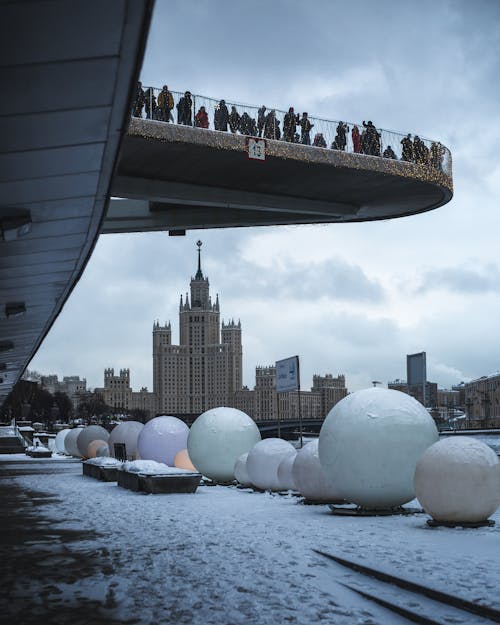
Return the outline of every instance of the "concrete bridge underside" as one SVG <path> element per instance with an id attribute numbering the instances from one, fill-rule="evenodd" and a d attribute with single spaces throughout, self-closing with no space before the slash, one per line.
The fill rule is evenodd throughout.
<path id="1" fill-rule="evenodd" d="M 265 162 L 247 159 L 246 137 L 136 118 L 132 118 L 128 132 L 124 139 L 111 191 L 112 196 L 125 199 L 111 201 L 102 228 L 103 233 L 290 224 L 365 221 L 406 216 L 434 209 L 448 202 L 453 194 L 451 177 L 431 166 L 268 140 Z"/>

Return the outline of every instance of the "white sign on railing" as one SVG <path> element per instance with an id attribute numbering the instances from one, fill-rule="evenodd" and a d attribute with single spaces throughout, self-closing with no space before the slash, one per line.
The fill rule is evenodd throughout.
<path id="1" fill-rule="evenodd" d="M 265 139 L 249 137 L 247 140 L 247 151 L 249 159 L 264 161 L 266 160 L 266 152 L 265 154 L 266 143 Z"/>
<path id="2" fill-rule="evenodd" d="M 297 391 L 300 387 L 298 356 L 292 357 L 276 361 L 276 390 L 278 393 L 282 392 Z"/>

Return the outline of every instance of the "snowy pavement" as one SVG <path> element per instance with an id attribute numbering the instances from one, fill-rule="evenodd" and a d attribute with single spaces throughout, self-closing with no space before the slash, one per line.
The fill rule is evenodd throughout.
<path id="1" fill-rule="evenodd" d="M 359 518 L 332 516 L 327 506 L 306 506 L 296 497 L 255 493 L 230 487 L 200 487 L 195 495 L 147 495 L 135 493 L 82 476 L 80 462 L 34 461 L 20 457 L 0 458 L 1 533 L 0 550 L 3 584 L 0 623 L 30 624 L 59 623 L 142 623 L 162 625 L 166 623 L 273 625 L 278 623 L 355 625 L 382 625 L 408 622 L 346 588 L 345 584 L 373 593 L 387 592 L 414 610 L 418 605 L 413 596 L 364 577 L 313 552 L 316 548 L 500 610 L 500 514 L 496 512 L 497 527 L 471 530 L 426 527 L 427 515 Z M 438 615 L 443 623 L 487 623 L 479 617 L 442 607 Z"/>

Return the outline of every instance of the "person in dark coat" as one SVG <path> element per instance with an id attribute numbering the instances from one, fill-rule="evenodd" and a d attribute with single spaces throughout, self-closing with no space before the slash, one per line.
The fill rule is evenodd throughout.
<path id="1" fill-rule="evenodd" d="M 423 141 L 419 137 L 415 135 L 413 143 L 413 159 L 415 163 L 424 164 L 428 164 L 429 160 L 429 150 Z"/>
<path id="2" fill-rule="evenodd" d="M 138 80 L 137 84 L 132 105 L 132 115 L 136 117 L 142 118 L 142 110 L 144 106 L 145 99 L 145 95 L 142 87 L 142 83 Z"/>
<path id="3" fill-rule="evenodd" d="M 380 156 L 380 135 L 371 121 L 365 122 L 363 120 L 363 125 L 364 129 L 362 145 L 362 151 L 366 154 L 374 156 Z"/>
<path id="4" fill-rule="evenodd" d="M 347 143 L 346 134 L 349 130 L 349 127 L 344 122 L 340 121 L 337 126 L 336 131 L 335 143 L 337 147 L 333 149 L 336 149 L 344 151 Z"/>
<path id="5" fill-rule="evenodd" d="M 283 130 L 284 140 L 290 142 L 294 142 L 294 136 L 296 131 L 296 127 L 299 122 L 299 116 L 294 113 L 294 108 L 290 107 L 284 118 Z"/>
<path id="6" fill-rule="evenodd" d="M 169 122 L 171 116 L 171 112 L 174 107 L 174 101 L 172 93 L 168 90 L 168 86 L 164 85 L 161 92 L 158 96 L 157 102 L 158 108 L 158 119 L 162 121 Z"/>
<path id="7" fill-rule="evenodd" d="M 204 106 L 202 106 L 196 114 L 195 117 L 195 127 L 203 128 L 208 129 L 209 125 L 208 115 Z"/>
<path id="8" fill-rule="evenodd" d="M 145 99 L 145 107 L 146 115 L 147 119 L 157 119 L 157 106 L 156 99 L 153 88 L 149 87 L 144 93 Z"/>
<path id="9" fill-rule="evenodd" d="M 360 153 L 361 151 L 361 138 L 358 126 L 354 125 L 351 131 L 351 135 L 353 144 L 353 149 L 354 153 Z"/>
<path id="10" fill-rule="evenodd" d="M 437 169 L 442 170 L 443 157 L 445 152 L 443 147 L 441 143 L 437 142 L 432 142 L 430 150 L 430 164 Z"/>
<path id="11" fill-rule="evenodd" d="M 247 133 L 251 136 L 256 137 L 258 136 L 257 125 L 255 118 L 250 118 L 249 116 L 249 132 Z"/>
<path id="12" fill-rule="evenodd" d="M 325 148 L 327 147 L 326 141 L 322 133 L 317 133 L 314 138 L 313 145 L 313 146 Z"/>
<path id="13" fill-rule="evenodd" d="M 258 136 L 261 137 L 265 126 L 266 118 L 266 108 L 263 104 L 258 110 L 257 122 Z"/>
<path id="14" fill-rule="evenodd" d="M 276 116 L 275 110 L 271 110 L 269 114 L 267 115 L 264 128 L 264 137 L 268 139 L 275 139 L 279 140 L 281 137 L 280 123 Z"/>
<path id="15" fill-rule="evenodd" d="M 401 160 L 409 162 L 412 162 L 414 157 L 413 146 L 411 138 L 411 134 L 409 134 L 401 140 L 402 150 L 402 155 Z"/>
<path id="16" fill-rule="evenodd" d="M 240 119 L 239 126 L 239 130 L 242 135 L 252 136 L 252 120 L 246 111 L 244 112 Z M 231 126 L 231 120 L 230 123 Z"/>
<path id="17" fill-rule="evenodd" d="M 383 157 L 389 159 L 396 159 L 397 161 L 397 157 L 396 155 L 392 149 L 391 146 L 389 146 L 384 150 L 383 155 Z"/>
<path id="18" fill-rule="evenodd" d="M 178 123 L 184 125 L 192 126 L 192 102 L 191 93 L 188 91 L 186 91 L 183 97 L 180 98 L 177 107 L 177 111 Z"/>
<path id="19" fill-rule="evenodd" d="M 231 112 L 229 115 L 229 123 L 230 129 L 232 133 L 236 133 L 240 128 L 240 124 L 241 118 L 235 106 L 231 106 Z"/>
<path id="20" fill-rule="evenodd" d="M 214 126 L 215 130 L 223 131 L 227 131 L 228 124 L 229 120 L 229 113 L 226 105 L 225 100 L 221 100 L 216 107 L 214 115 Z"/>
<path id="21" fill-rule="evenodd" d="M 314 125 L 310 121 L 308 117 L 308 113 L 303 111 L 302 117 L 299 122 L 299 125 L 301 129 L 301 133 L 300 142 L 304 145 L 311 145 L 310 132 Z"/>

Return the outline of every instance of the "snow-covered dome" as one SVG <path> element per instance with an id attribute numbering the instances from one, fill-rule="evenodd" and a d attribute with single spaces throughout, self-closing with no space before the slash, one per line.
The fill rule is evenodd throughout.
<path id="1" fill-rule="evenodd" d="M 296 490 L 296 485 L 293 476 L 292 471 L 294 462 L 297 454 L 290 454 L 283 458 L 280 463 L 277 470 L 277 475 L 279 487 L 280 490 Z"/>
<path id="2" fill-rule="evenodd" d="M 107 442 L 109 438 L 109 433 L 106 429 L 101 426 L 96 425 L 92 425 L 83 428 L 80 433 L 78 437 L 76 442 L 80 456 L 85 458 L 87 455 L 88 445 L 94 440 L 102 440 Z"/>
<path id="3" fill-rule="evenodd" d="M 252 485 L 247 472 L 246 464 L 248 456 L 248 451 L 239 457 L 236 462 L 234 468 L 234 472 L 235 478 L 241 485 L 246 486 L 250 486 Z"/>
<path id="4" fill-rule="evenodd" d="M 200 415 L 193 424 L 189 434 L 187 448 L 192 462 L 202 474 L 216 481 L 227 482 L 234 480 L 234 468 L 236 460 L 244 453 L 249 451 L 261 438 L 259 430 L 253 419 L 243 412 L 234 408 L 224 407 L 219 407 L 207 411 Z"/>
<path id="5" fill-rule="evenodd" d="M 66 454 L 76 457 L 80 457 L 80 453 L 77 444 L 77 440 L 80 434 L 84 428 L 82 427 L 71 428 L 64 439 L 64 445 Z"/>
<path id="6" fill-rule="evenodd" d="M 345 499 L 369 509 L 378 509 L 399 506 L 414 498 L 413 480 L 416 464 L 423 452 L 438 439 L 437 428 L 432 418 L 424 407 L 412 397 L 399 391 L 377 388 L 370 388 L 350 394 L 334 406 L 324 421 L 319 438 L 319 459 L 329 481 L 338 488 Z"/>
<path id="7" fill-rule="evenodd" d="M 69 427 L 58 432 L 55 438 L 55 439 L 54 443 L 57 451 L 58 452 L 65 455 L 66 451 L 64 442 L 67 435 L 71 430 L 70 431 Z"/>
<path id="8" fill-rule="evenodd" d="M 497 455 L 488 445 L 472 437 L 456 436 L 440 440 L 427 449 L 417 463 L 415 474 L 415 487 L 416 495 L 425 511 L 437 521 L 477 522 L 487 520 L 495 511 L 500 503 L 500 465 Z"/>
<path id="9" fill-rule="evenodd" d="M 344 500 L 337 486 L 328 479 L 320 464 L 318 448 L 319 440 L 317 439 L 306 444 L 298 453 L 293 464 L 293 477 L 297 490 L 307 499 L 311 501 L 333 503 Z"/>
<path id="10" fill-rule="evenodd" d="M 108 443 L 111 456 L 114 456 L 114 444 L 117 443 L 125 444 L 127 459 L 135 459 L 137 452 L 137 442 L 140 433 L 145 425 L 137 421 L 125 421 L 114 427 L 110 434 Z"/>
<path id="11" fill-rule="evenodd" d="M 277 438 L 268 438 L 257 443 L 250 451 L 248 456 L 246 465 L 249 478 L 252 484 L 258 488 L 265 490 L 280 491 L 280 486 L 277 471 L 282 460 L 287 456 L 291 455 L 295 456 L 296 452 L 295 448 L 287 441 Z"/>
<path id="12" fill-rule="evenodd" d="M 138 437 L 137 444 L 137 449 L 141 458 L 145 460 L 154 460 L 158 462 L 173 466 L 175 457 L 178 451 L 186 448 L 189 427 L 181 420 L 173 416 L 162 415 L 154 418 L 147 422 L 141 430 Z"/>

